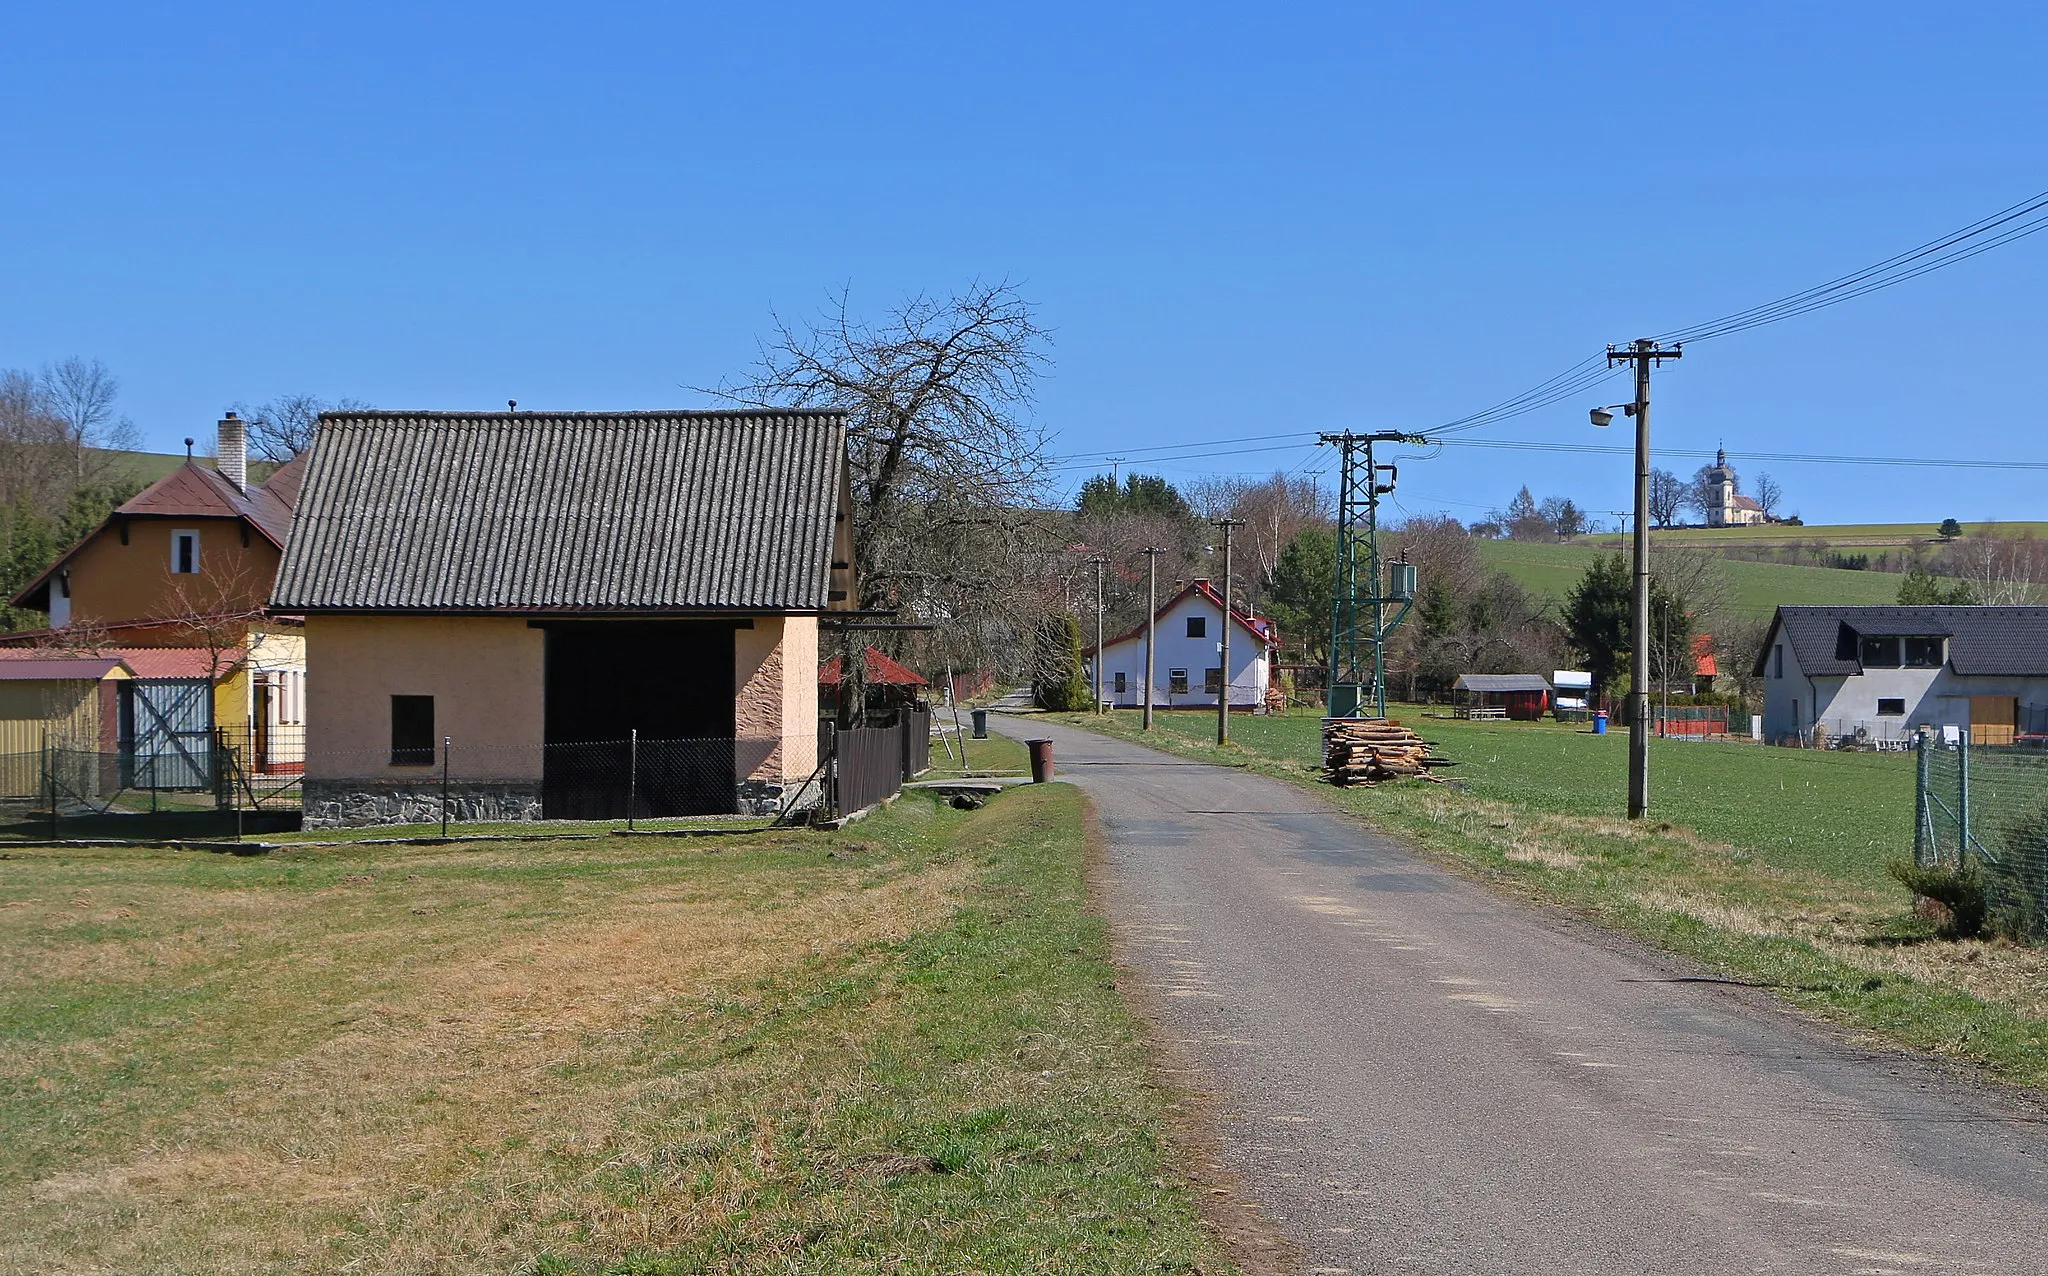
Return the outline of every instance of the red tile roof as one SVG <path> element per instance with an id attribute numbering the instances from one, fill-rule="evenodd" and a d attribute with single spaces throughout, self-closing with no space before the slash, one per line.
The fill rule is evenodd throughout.
<path id="1" fill-rule="evenodd" d="M 882 685 L 919 686 L 929 685 L 925 678 L 871 646 L 865 652 L 865 670 L 868 683 Z M 818 683 L 822 686 L 837 686 L 842 679 L 843 659 L 836 656 L 821 666 Z"/>
<path id="2" fill-rule="evenodd" d="M 20 665 L 58 661 L 110 661 L 125 664 L 136 677 L 148 679 L 215 679 L 238 666 L 247 653 L 241 648 L 226 649 L 216 653 L 200 647 L 161 647 L 96 646 L 86 651 L 47 647 L 0 647 L 0 669 L 10 669 Z"/>

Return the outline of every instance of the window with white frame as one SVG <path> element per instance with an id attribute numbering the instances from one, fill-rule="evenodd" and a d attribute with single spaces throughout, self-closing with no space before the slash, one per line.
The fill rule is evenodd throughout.
<path id="1" fill-rule="evenodd" d="M 1186 694 L 1189 687 L 1189 677 L 1187 669 L 1169 669 L 1169 691 L 1173 694 Z"/>
<path id="2" fill-rule="evenodd" d="M 199 533 L 195 530 L 177 530 L 172 532 L 171 549 L 171 571 L 175 574 L 198 574 L 200 570 L 200 544 Z"/>

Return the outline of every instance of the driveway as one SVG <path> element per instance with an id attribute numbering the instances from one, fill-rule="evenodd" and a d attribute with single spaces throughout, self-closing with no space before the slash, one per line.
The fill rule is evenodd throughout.
<path id="1" fill-rule="evenodd" d="M 992 725 L 1010 736 L 1053 738 L 1060 772 L 1094 797 L 1109 843 L 1104 896 L 1122 957 L 1215 1096 L 1224 1161 L 1318 1272 L 1679 1273 L 2048 1273 L 2048 1128 L 2037 1113 L 1925 1063 L 1846 1043 L 1751 989 L 1706 979 L 1674 960 L 1496 895 L 1416 856 L 1286 783 L 1023 718 L 995 717 Z"/>

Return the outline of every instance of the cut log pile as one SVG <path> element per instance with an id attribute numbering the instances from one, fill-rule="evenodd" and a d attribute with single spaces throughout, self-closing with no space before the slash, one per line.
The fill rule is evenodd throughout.
<path id="1" fill-rule="evenodd" d="M 1388 719 L 1324 719 L 1324 778 L 1338 786 L 1369 785 L 1398 778 L 1419 778 L 1441 783 L 1430 769 L 1451 764 L 1448 760 L 1430 756 L 1430 745 L 1410 729 Z"/>

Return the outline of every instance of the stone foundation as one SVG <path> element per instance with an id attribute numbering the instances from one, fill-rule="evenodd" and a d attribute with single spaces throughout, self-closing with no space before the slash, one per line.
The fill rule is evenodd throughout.
<path id="1" fill-rule="evenodd" d="M 823 784 L 815 779 L 807 779 L 787 786 L 767 781 L 749 780 L 738 784 L 736 806 L 740 814 L 757 816 L 779 814 L 786 804 L 791 812 L 813 809 L 823 803 Z"/>
<path id="2" fill-rule="evenodd" d="M 358 780 L 315 780 L 304 780 L 304 828 L 360 827 L 383 824 L 438 823 L 442 817 L 442 793 L 437 779 L 429 783 Z M 541 819 L 541 786 L 538 781 L 487 781 L 459 780 L 449 783 L 447 816 L 450 823 L 521 822 Z"/>

